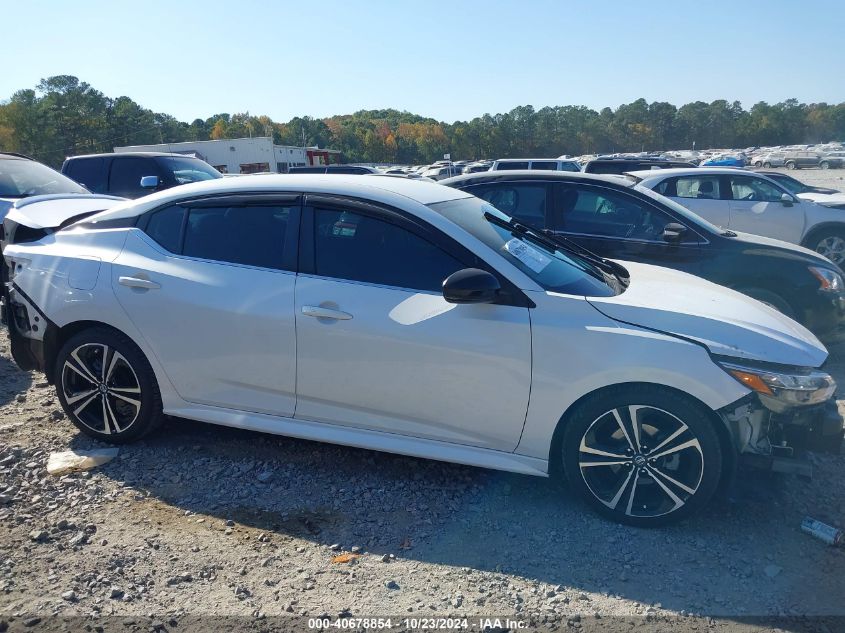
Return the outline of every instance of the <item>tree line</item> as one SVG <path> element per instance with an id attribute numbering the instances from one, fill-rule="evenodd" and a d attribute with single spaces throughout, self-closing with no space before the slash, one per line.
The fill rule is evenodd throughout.
<path id="1" fill-rule="evenodd" d="M 794 99 L 771 105 L 760 101 L 747 110 L 737 101 L 692 102 L 678 107 L 666 102 L 648 102 L 644 99 L 599 111 L 583 106 L 517 107 L 509 112 L 448 123 L 393 109 L 363 111 L 320 119 L 302 115 L 282 124 L 264 115 L 222 113 L 188 123 L 144 108 L 127 96 L 111 98 L 74 76 L 62 75 L 42 79 L 34 89 L 22 89 L 0 104 L 0 150 L 22 152 L 55 167 L 69 155 L 112 151 L 113 146 L 134 145 L 271 135 L 277 144 L 316 146 L 341 150 L 347 162 L 429 163 L 449 152 L 454 159 L 573 155 L 593 153 L 679 149 L 732 148 L 845 140 L 845 104 L 801 103 Z"/>

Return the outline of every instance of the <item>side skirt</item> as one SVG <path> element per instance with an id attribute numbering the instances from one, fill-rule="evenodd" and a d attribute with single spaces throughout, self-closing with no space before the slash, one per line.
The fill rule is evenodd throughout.
<path id="1" fill-rule="evenodd" d="M 243 429 L 392 453 L 536 476 L 548 477 L 548 461 L 507 452 L 461 445 L 433 440 L 415 438 L 394 434 L 297 419 L 246 412 L 214 407 L 192 405 L 165 410 L 167 415 Z"/>

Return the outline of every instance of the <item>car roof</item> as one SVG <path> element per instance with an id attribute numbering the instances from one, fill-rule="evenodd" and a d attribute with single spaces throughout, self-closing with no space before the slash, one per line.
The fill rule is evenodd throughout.
<path id="1" fill-rule="evenodd" d="M 426 205 L 468 197 L 472 195 L 447 187 L 417 179 L 339 174 L 335 175 L 317 174 L 270 174 L 266 175 L 247 175 L 236 178 L 222 178 L 181 185 L 137 199 L 103 213 L 96 219 L 101 220 L 137 216 L 151 209 L 170 203 L 198 197 L 218 195 L 234 195 L 256 193 L 292 193 L 338 195 L 357 197 L 392 205 L 399 205 L 410 200 Z"/>
<path id="2" fill-rule="evenodd" d="M 14 152 L 0 152 L 0 158 L 12 160 L 35 160 L 30 157 L 26 155 L 20 153 Z"/>
<path id="3" fill-rule="evenodd" d="M 493 162 L 518 162 L 535 161 L 558 162 L 578 162 L 574 159 L 548 158 L 532 158 L 515 158 L 497 159 Z"/>
<path id="4" fill-rule="evenodd" d="M 581 172 L 576 172 L 536 170 L 508 170 L 504 171 L 491 171 L 460 175 L 439 181 L 441 185 L 450 186 L 456 186 L 486 182 L 514 180 L 548 180 L 582 182 L 602 184 L 608 184 L 626 187 L 630 187 L 634 184 L 629 180 L 618 175 L 592 174 Z"/>
<path id="5" fill-rule="evenodd" d="M 178 153 L 170 152 L 139 152 L 120 152 L 102 153 L 86 154 L 67 157 L 66 160 L 75 160 L 87 158 L 118 157 L 116 156 L 125 157 L 179 157 L 193 159 L 197 157 Z"/>
<path id="6" fill-rule="evenodd" d="M 641 179 L 645 180 L 651 177 L 660 177 L 660 179 L 672 176 L 701 175 L 705 174 L 718 175 L 734 175 L 739 171 L 747 171 L 748 174 L 755 173 L 745 170 L 739 170 L 735 168 L 717 167 L 692 167 L 690 168 L 671 168 L 655 170 L 633 170 L 626 173 Z"/>

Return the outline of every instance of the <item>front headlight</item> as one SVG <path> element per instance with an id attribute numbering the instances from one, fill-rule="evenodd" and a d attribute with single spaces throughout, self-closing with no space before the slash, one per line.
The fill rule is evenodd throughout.
<path id="1" fill-rule="evenodd" d="M 836 383 L 830 375 L 822 371 L 814 369 L 800 369 L 781 371 L 726 362 L 719 362 L 720 366 L 728 373 L 745 386 L 759 394 L 764 405 L 778 413 L 787 408 L 813 405 L 824 402 L 832 396 L 836 388 Z"/>
<path id="2" fill-rule="evenodd" d="M 820 283 L 820 290 L 834 292 L 841 291 L 845 286 L 841 275 L 837 272 L 830 269 L 817 267 L 808 267 L 808 269 Z"/>

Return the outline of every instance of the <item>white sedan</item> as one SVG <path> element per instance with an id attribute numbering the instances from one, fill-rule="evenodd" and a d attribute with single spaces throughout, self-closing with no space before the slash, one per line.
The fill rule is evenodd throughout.
<path id="1" fill-rule="evenodd" d="M 671 198 L 715 225 L 728 229 L 777 239 L 804 246 L 823 255 L 841 267 L 845 264 L 845 217 L 840 210 L 803 199 L 765 175 L 740 169 L 726 168 L 697 168 L 629 172 L 629 176 L 635 178 L 639 185 Z"/>
<path id="2" fill-rule="evenodd" d="M 435 184 L 380 176 L 248 176 L 183 186 L 129 202 L 35 241 L 7 246 L 4 254 L 12 272 L 10 333 L 14 358 L 22 368 L 46 371 L 70 420 L 87 435 L 116 444 L 136 440 L 159 426 L 163 415 L 541 476 L 562 474 L 593 507 L 619 521 L 648 526 L 680 518 L 703 506 L 726 480 L 740 452 L 776 458 L 772 442 L 788 424 L 808 426 L 833 393 L 834 381 L 820 369 L 828 353 L 809 331 L 761 303 L 693 276 L 653 266 L 606 261 L 519 224 L 477 197 Z"/>

